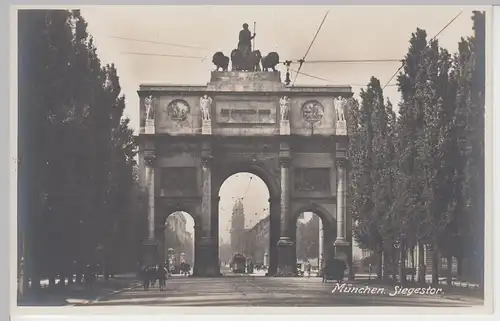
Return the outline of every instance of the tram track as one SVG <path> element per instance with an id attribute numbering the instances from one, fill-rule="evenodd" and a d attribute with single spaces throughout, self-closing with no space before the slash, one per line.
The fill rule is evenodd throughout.
<path id="1" fill-rule="evenodd" d="M 223 276 L 231 285 L 234 291 L 240 294 L 246 302 L 248 306 L 254 306 L 252 302 L 245 291 L 235 282 L 231 281 L 231 277 L 229 277 L 225 274 L 223 274 Z M 237 278 L 241 278 L 238 276 L 234 277 Z"/>
<path id="2" fill-rule="evenodd" d="M 257 278 L 254 276 L 250 276 L 246 275 L 245 282 L 262 293 L 265 293 L 268 297 L 269 295 L 271 301 L 278 302 L 285 304 L 291 299 L 300 298 L 302 298 L 302 296 L 292 291 L 289 291 L 277 289 L 273 289 L 271 290 L 267 288 L 259 286 L 256 281 Z M 284 298 L 279 295 L 281 294 L 292 295 L 292 298 Z M 271 279 L 273 278 L 268 278 Z"/>

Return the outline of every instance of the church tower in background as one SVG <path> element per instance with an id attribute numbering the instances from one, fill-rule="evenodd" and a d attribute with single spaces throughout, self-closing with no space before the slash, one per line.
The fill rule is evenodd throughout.
<path id="1" fill-rule="evenodd" d="M 243 253 L 243 246 L 245 226 L 245 217 L 243 204 L 241 199 L 237 199 L 233 207 L 231 223 L 231 238 L 230 242 L 232 253 Z"/>

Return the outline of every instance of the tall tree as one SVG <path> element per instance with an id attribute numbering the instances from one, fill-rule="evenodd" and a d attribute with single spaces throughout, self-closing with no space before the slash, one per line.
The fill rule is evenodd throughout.
<path id="1" fill-rule="evenodd" d="M 462 39 L 458 47 L 458 53 L 454 56 L 453 71 L 451 76 L 453 84 L 456 88 L 456 109 L 454 117 L 454 132 L 456 136 L 456 165 L 454 175 L 455 197 L 456 203 L 455 207 L 456 217 L 454 232 L 455 238 L 461 245 L 459 253 L 454 253 L 458 259 L 460 272 L 462 267 L 462 259 L 466 258 L 473 278 L 482 285 L 484 284 L 484 201 L 484 112 L 485 72 L 485 13 L 475 11 L 472 18 L 473 22 L 474 36 L 467 39 Z"/>
<path id="2" fill-rule="evenodd" d="M 34 10 L 19 12 L 19 119 L 20 143 L 19 152 L 20 206 L 19 225 L 22 244 L 20 256 L 24 256 L 27 269 L 25 275 L 36 288 L 42 275 L 49 278 L 52 285 L 57 274 L 71 282 L 77 266 L 94 263 L 96 246 L 108 240 L 112 227 L 123 228 L 123 209 L 128 208 L 130 196 L 134 189 L 136 179 L 133 174 L 136 147 L 128 121 L 122 118 L 125 100 L 122 95 L 116 70 L 113 65 L 102 67 L 97 55 L 93 40 L 87 31 L 87 24 L 78 11 L 52 10 Z"/>
<path id="3" fill-rule="evenodd" d="M 398 77 L 398 87 L 402 97 L 399 107 L 400 116 L 397 125 L 397 138 L 396 151 L 399 156 L 396 186 L 397 193 L 393 211 L 399 221 L 400 266 L 400 279 L 404 280 L 405 255 L 406 249 L 411 248 L 418 243 L 423 254 L 422 242 L 426 232 L 426 227 L 424 221 L 425 213 L 425 207 L 422 194 L 423 176 L 419 151 L 421 140 L 424 130 L 424 120 L 423 92 L 427 79 L 427 71 L 424 67 L 425 54 L 427 47 L 427 33 L 420 28 L 411 36 L 409 49 L 404 61 L 403 71 Z M 424 265 L 421 260 L 418 265 Z"/>
<path id="4" fill-rule="evenodd" d="M 364 247 L 374 251 L 378 254 L 382 246 L 382 236 L 380 233 L 379 225 L 380 221 L 376 217 L 375 212 L 375 204 L 374 195 L 375 183 L 379 176 L 376 167 L 374 145 L 375 136 L 374 119 L 374 112 L 379 104 L 383 104 L 383 99 L 380 99 L 381 93 L 380 83 L 377 79 L 372 78 L 366 89 L 361 91 L 361 103 L 359 111 L 359 141 L 360 153 L 359 158 L 357 186 L 359 207 L 357 212 L 353 213 L 353 219 L 357 222 L 354 229 L 354 237 L 359 244 Z"/>

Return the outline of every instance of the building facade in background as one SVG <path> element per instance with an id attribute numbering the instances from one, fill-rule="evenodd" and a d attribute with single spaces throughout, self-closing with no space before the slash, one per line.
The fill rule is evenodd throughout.
<path id="1" fill-rule="evenodd" d="M 251 258 L 253 262 L 258 263 L 264 263 L 264 259 L 265 253 L 269 253 L 269 233 L 270 231 L 269 216 L 267 216 L 261 220 L 254 226 L 252 228 L 245 231 L 245 247 L 244 254 L 247 258 Z"/>
<path id="2" fill-rule="evenodd" d="M 165 245 L 164 250 L 167 251 L 170 247 L 175 251 L 176 257 L 180 257 L 180 253 L 184 253 L 184 257 L 187 262 L 191 264 L 194 262 L 194 243 L 193 236 L 191 232 L 187 231 L 186 226 L 186 218 L 182 212 L 175 212 L 166 219 L 165 226 Z"/>

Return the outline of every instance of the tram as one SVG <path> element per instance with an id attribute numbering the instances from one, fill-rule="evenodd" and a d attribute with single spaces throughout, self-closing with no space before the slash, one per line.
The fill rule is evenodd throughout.
<path id="1" fill-rule="evenodd" d="M 246 259 L 244 255 L 239 253 L 238 253 L 234 255 L 232 260 L 231 265 L 233 273 L 245 273 L 246 271 Z"/>

